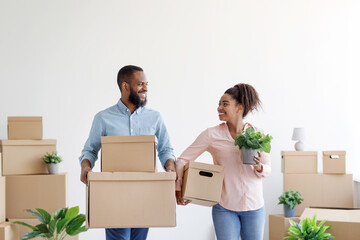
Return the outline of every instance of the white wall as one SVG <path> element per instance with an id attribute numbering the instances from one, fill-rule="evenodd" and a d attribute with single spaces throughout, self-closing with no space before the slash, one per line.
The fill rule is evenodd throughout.
<path id="1" fill-rule="evenodd" d="M 119 95 L 116 83 L 116 75 L 119 68 L 127 64 L 143 66 L 150 84 L 149 95 L 149 106 L 161 112 L 166 122 L 177 156 L 189 145 L 202 130 L 219 123 L 216 110 L 219 98 L 226 89 L 239 82 L 251 83 L 257 89 L 263 102 L 263 110 L 248 117 L 248 121 L 274 135 L 272 154 L 273 175 L 264 180 L 264 195 L 268 214 L 281 213 L 282 209 L 277 204 L 277 197 L 282 193 L 282 175 L 280 171 L 280 150 L 293 150 L 292 129 L 299 126 L 306 127 L 308 137 L 306 144 L 307 150 L 318 150 L 320 159 L 322 150 L 347 150 L 347 171 L 359 176 L 359 160 L 357 156 L 359 128 L 358 102 L 360 51 L 359 12 L 360 2 L 355 0 L 268 0 L 246 1 L 242 0 L 126 1 L 65 0 L 61 1 L 35 0 L 0 0 L 0 139 L 7 139 L 7 116 L 44 116 L 44 138 L 54 138 L 58 140 L 58 151 L 64 158 L 63 170 L 69 173 L 69 206 L 79 205 L 85 212 L 85 187 L 79 180 L 80 167 L 77 159 L 88 135 L 93 117 L 97 112 L 117 102 Z M 148 239 L 192 239 L 203 240 L 214 239 L 210 208 L 195 206 L 177 208 L 177 228 L 151 229 Z M 105 239 L 103 230 L 90 230 L 81 235 L 81 239 L 94 240 Z M 201 161 L 209 161 L 209 155 L 204 155 Z"/>

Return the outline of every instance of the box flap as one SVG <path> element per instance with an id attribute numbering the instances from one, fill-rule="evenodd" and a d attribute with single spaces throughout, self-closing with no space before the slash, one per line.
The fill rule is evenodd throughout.
<path id="1" fill-rule="evenodd" d="M 160 181 L 169 180 L 174 181 L 176 178 L 176 173 L 174 172 L 163 172 L 157 173 L 135 172 L 89 172 L 88 175 L 88 181 L 144 181 L 142 180 Z"/>
<path id="2" fill-rule="evenodd" d="M 306 208 L 302 214 L 300 218 L 303 219 L 307 217 L 312 218 L 316 213 L 317 219 L 317 220 L 321 221 L 323 220 L 339 222 L 353 222 L 360 223 L 360 209 L 351 209 L 331 208 Z"/>
<path id="3" fill-rule="evenodd" d="M 156 138 L 155 135 L 137 135 L 135 136 L 102 136 L 101 138 L 101 142 L 102 144 L 111 143 L 132 143 L 137 142 L 135 143 L 144 142 L 156 142 Z"/>
<path id="4" fill-rule="evenodd" d="M 56 145 L 56 142 L 58 142 L 54 139 L 49 139 L 45 140 L 0 140 L 0 145 L 5 146 L 20 146 L 18 145 L 29 146 L 46 145 Z"/>
<path id="5" fill-rule="evenodd" d="M 317 155 L 317 151 L 281 151 L 281 155 L 283 156 L 286 155 L 290 156 L 294 155 L 299 156 Z"/>
<path id="6" fill-rule="evenodd" d="M 194 169 L 205 170 L 213 172 L 222 172 L 224 171 L 224 167 L 220 165 L 217 165 L 204 163 L 192 161 L 191 161 L 187 163 L 184 168 L 184 171 L 186 171 L 189 167 Z"/>
<path id="7" fill-rule="evenodd" d="M 42 117 L 8 117 L 8 122 L 12 122 L 25 121 L 42 121 Z"/>
<path id="8" fill-rule="evenodd" d="M 338 150 L 336 151 L 323 151 L 323 156 L 336 155 L 346 155 L 346 151 L 342 150 Z"/>

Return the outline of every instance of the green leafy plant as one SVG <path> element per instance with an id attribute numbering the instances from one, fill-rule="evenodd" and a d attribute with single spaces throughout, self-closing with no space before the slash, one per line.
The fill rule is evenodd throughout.
<path id="1" fill-rule="evenodd" d="M 62 157 L 61 157 L 57 155 L 57 152 L 52 152 L 54 153 L 46 153 L 43 158 L 44 162 L 48 164 L 56 164 L 62 162 Z"/>
<path id="2" fill-rule="evenodd" d="M 326 226 L 324 225 L 326 221 L 326 220 L 321 221 L 317 226 L 316 215 L 311 219 L 309 218 L 306 218 L 297 223 L 290 219 L 289 218 L 290 226 L 288 229 L 288 236 L 284 238 L 286 239 L 293 240 L 331 240 L 336 238 L 330 234 L 326 232 L 331 226 Z"/>
<path id="3" fill-rule="evenodd" d="M 301 204 L 301 203 L 304 199 L 302 198 L 300 193 L 296 191 L 290 190 L 291 191 L 283 192 L 282 195 L 278 198 L 279 202 L 278 204 L 285 204 L 289 206 L 292 210 L 294 208 L 296 204 Z"/>
<path id="4" fill-rule="evenodd" d="M 37 218 L 40 222 L 40 224 L 33 226 L 23 222 L 17 221 L 12 223 L 23 225 L 33 230 L 25 234 L 22 238 L 22 240 L 26 240 L 31 239 L 37 237 L 41 237 L 50 240 L 63 240 L 67 235 L 74 236 L 82 232 L 87 231 L 87 228 L 83 225 L 86 219 L 85 214 L 79 214 L 79 206 L 69 208 L 62 208 L 58 209 L 55 213 L 51 215 L 46 211 L 37 207 L 35 212 L 29 209 L 25 210 Z"/>
<path id="5" fill-rule="evenodd" d="M 260 152 L 263 152 L 270 153 L 271 149 L 271 140 L 274 138 L 268 134 L 266 135 L 263 133 L 259 132 L 255 132 L 254 128 L 253 127 L 249 127 L 239 135 L 236 136 L 235 142 L 235 146 L 239 146 L 240 150 L 243 146 L 247 149 L 259 149 Z"/>

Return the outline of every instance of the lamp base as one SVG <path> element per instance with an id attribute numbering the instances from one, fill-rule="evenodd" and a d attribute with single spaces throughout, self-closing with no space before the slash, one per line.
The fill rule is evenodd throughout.
<path id="1" fill-rule="evenodd" d="M 304 151 L 305 146 L 303 142 L 301 141 L 299 141 L 295 143 L 295 150 L 298 151 Z"/>

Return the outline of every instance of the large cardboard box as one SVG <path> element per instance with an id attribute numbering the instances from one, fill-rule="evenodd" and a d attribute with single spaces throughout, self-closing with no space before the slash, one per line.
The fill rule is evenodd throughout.
<path id="1" fill-rule="evenodd" d="M 156 168 L 156 139 L 155 135 L 145 135 L 143 136 L 105 136 L 101 137 L 102 150 L 101 151 L 101 172 L 155 172 Z"/>
<path id="2" fill-rule="evenodd" d="M 282 159 L 282 172 L 287 174 L 294 173 L 317 173 L 318 170 L 317 165 L 317 152 L 315 151 L 281 151 Z"/>
<path id="3" fill-rule="evenodd" d="M 284 174 L 284 191 L 294 190 L 300 192 L 304 200 L 301 204 L 296 206 L 295 216 L 300 216 L 306 207 L 329 207 L 348 208 L 352 208 L 354 204 L 353 201 L 353 181 L 352 174 L 337 175 L 323 174 Z"/>
<path id="4" fill-rule="evenodd" d="M 41 174 L 48 173 L 47 167 L 42 158 L 47 152 L 51 153 L 56 151 L 56 140 L 0 140 L 0 146 L 2 150 L 2 157 L 3 165 L 2 167 L 3 175 L 13 175 L 36 174 Z"/>
<path id="5" fill-rule="evenodd" d="M 118 172 L 114 173 L 106 172 L 88 172 L 87 203 L 87 227 L 92 228 L 123 228 L 162 227 L 176 227 L 176 214 L 175 185 L 176 173 L 172 172 L 150 173 L 146 173 Z"/>
<path id="6" fill-rule="evenodd" d="M 346 158 L 345 160 L 346 151 L 323 151 L 323 173 L 330 174 L 345 174 L 346 172 Z"/>
<path id="7" fill-rule="evenodd" d="M 9 219 L 9 223 L 10 222 L 20 221 L 28 224 L 32 226 L 35 226 L 41 223 L 40 222 L 38 219 Z M 20 239 L 27 233 L 32 231 L 33 230 L 29 228 L 22 225 L 19 225 L 19 233 Z M 77 240 L 79 239 L 78 235 L 76 236 L 68 236 L 63 240 Z M 38 238 L 34 238 L 31 240 L 43 240 L 43 238 L 42 238 L 36 237 Z M 17 238 L 16 240 L 18 240 Z"/>
<path id="8" fill-rule="evenodd" d="M 21 239 L 19 235 L 19 226 L 15 224 L 12 224 L 8 222 L 2 222 L 4 223 L 0 223 L 0 240 L 17 240 Z"/>
<path id="9" fill-rule="evenodd" d="M 5 181 L 6 181 L 5 177 L 1 177 L 0 175 L 0 223 L 5 221 L 6 217 L 5 210 L 5 192 L 6 194 L 5 187 Z"/>
<path id="10" fill-rule="evenodd" d="M 195 204 L 207 206 L 212 206 L 217 204 L 220 200 L 223 183 L 224 174 L 224 170 L 223 166 L 195 162 L 191 161 L 185 165 L 184 170 L 184 176 L 182 190 L 182 197 L 186 200 L 191 200 Z"/>
<path id="11" fill-rule="evenodd" d="M 67 207 L 67 196 L 66 192 L 67 178 L 67 174 L 60 174 L 56 175 L 32 175 L 10 176 L 6 176 L 6 219 L 17 219 L 36 218 L 28 213 L 26 209 L 34 210 L 36 208 L 41 208 L 51 213 L 53 213 L 60 208 Z"/>
<path id="12" fill-rule="evenodd" d="M 301 220 L 307 217 L 312 218 L 316 213 L 317 221 L 319 222 L 323 220 L 327 220 L 326 225 L 330 225 L 331 227 L 327 232 L 331 233 L 336 239 L 343 240 L 351 240 L 360 239 L 360 209 L 336 209 L 314 208 L 306 208 L 301 216 Z"/>
<path id="13" fill-rule="evenodd" d="M 283 239 L 287 236 L 288 230 L 289 226 L 290 228 L 290 223 L 289 221 L 290 219 L 296 222 L 299 222 L 300 218 L 298 217 L 287 218 L 282 214 L 279 214 L 275 215 L 269 215 L 269 240 L 279 240 Z"/>
<path id="14" fill-rule="evenodd" d="M 41 140 L 43 134 L 42 117 L 8 117 L 8 139 L 11 140 Z"/>

